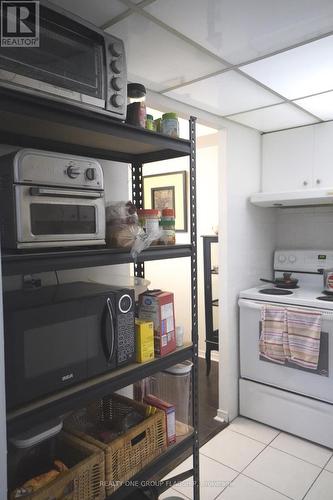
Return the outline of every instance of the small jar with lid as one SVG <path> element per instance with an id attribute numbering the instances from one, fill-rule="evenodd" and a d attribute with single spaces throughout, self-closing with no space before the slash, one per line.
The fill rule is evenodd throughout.
<path id="1" fill-rule="evenodd" d="M 163 233 L 160 239 L 160 243 L 164 245 L 175 245 L 176 241 L 175 226 L 175 213 L 174 209 L 169 209 L 167 208 L 162 210 L 160 226 L 163 231 Z"/>
<path id="2" fill-rule="evenodd" d="M 137 83 L 131 83 L 127 85 L 127 90 L 128 100 L 126 122 L 133 125 L 144 128 L 146 127 L 146 105 L 145 101 L 146 95 L 146 89 L 144 85 Z"/>
<path id="3" fill-rule="evenodd" d="M 137 209 L 137 213 L 139 220 L 139 225 L 143 228 L 147 235 L 154 234 L 158 234 L 160 230 L 160 224 L 159 226 L 161 216 L 161 212 L 156 209 Z M 152 242 L 153 246 L 154 245 L 160 244 L 158 239 Z"/>
<path id="4" fill-rule="evenodd" d="M 166 135 L 168 135 L 174 137 L 179 137 L 179 123 L 178 118 L 176 113 L 166 113 L 162 115 L 161 124 L 161 132 Z"/>
<path id="5" fill-rule="evenodd" d="M 156 131 L 156 127 L 153 116 L 154 115 L 148 114 L 146 116 L 146 129 L 153 131 Z"/>

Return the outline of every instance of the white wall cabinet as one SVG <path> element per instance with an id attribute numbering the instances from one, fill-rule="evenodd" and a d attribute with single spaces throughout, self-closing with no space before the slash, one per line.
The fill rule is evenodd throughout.
<path id="1" fill-rule="evenodd" d="M 314 187 L 321 188 L 333 188 L 333 122 L 319 124 L 313 127 L 315 131 L 314 154 Z"/>
<path id="2" fill-rule="evenodd" d="M 267 134 L 263 136 L 262 175 L 262 192 L 279 192 L 312 189 L 333 188 L 333 122 L 321 124 Z"/>

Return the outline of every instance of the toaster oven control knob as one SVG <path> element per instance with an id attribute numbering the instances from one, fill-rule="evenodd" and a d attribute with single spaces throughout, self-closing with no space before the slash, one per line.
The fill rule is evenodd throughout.
<path id="1" fill-rule="evenodd" d="M 121 95 L 117 94 L 116 94 L 112 96 L 110 100 L 112 105 L 116 108 L 121 108 L 124 103 L 124 99 Z"/>
<path id="2" fill-rule="evenodd" d="M 115 43 L 111 43 L 108 48 L 110 52 L 113 56 L 118 57 L 122 54 L 122 44 L 119 42 L 113 42 Z"/>
<path id="3" fill-rule="evenodd" d="M 111 67 L 112 71 L 116 74 L 120 74 L 122 69 L 122 65 L 120 60 L 113 60 L 111 63 Z"/>
<path id="4" fill-rule="evenodd" d="M 86 179 L 90 181 L 91 181 L 95 180 L 96 176 L 96 173 L 94 168 L 88 168 L 85 172 Z"/>
<path id="5" fill-rule="evenodd" d="M 69 178 L 73 179 L 77 178 L 80 174 L 81 173 L 80 169 L 74 166 L 71 165 L 67 167 L 67 174 Z"/>
<path id="6" fill-rule="evenodd" d="M 116 90 L 116 91 L 120 91 L 123 87 L 123 80 L 121 78 L 117 77 L 116 77 L 111 80 L 111 84 L 112 88 Z"/>

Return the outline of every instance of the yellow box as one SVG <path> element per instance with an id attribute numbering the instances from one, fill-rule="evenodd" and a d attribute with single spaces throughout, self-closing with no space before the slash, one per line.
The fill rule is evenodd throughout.
<path id="1" fill-rule="evenodd" d="M 154 358 L 154 326 L 152 321 L 140 320 L 142 319 L 135 319 L 136 335 L 136 362 L 141 363 L 153 360 Z"/>

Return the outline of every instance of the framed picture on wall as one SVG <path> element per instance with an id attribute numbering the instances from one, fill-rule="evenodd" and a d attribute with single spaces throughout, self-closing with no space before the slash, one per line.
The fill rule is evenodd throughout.
<path id="1" fill-rule="evenodd" d="M 180 171 L 178 172 L 172 172 L 164 174 L 160 174 L 145 176 L 144 175 L 143 180 L 144 208 L 149 209 L 153 208 L 161 210 L 165 208 L 170 208 L 175 210 L 175 228 L 177 232 L 187 232 L 187 171 Z"/>

